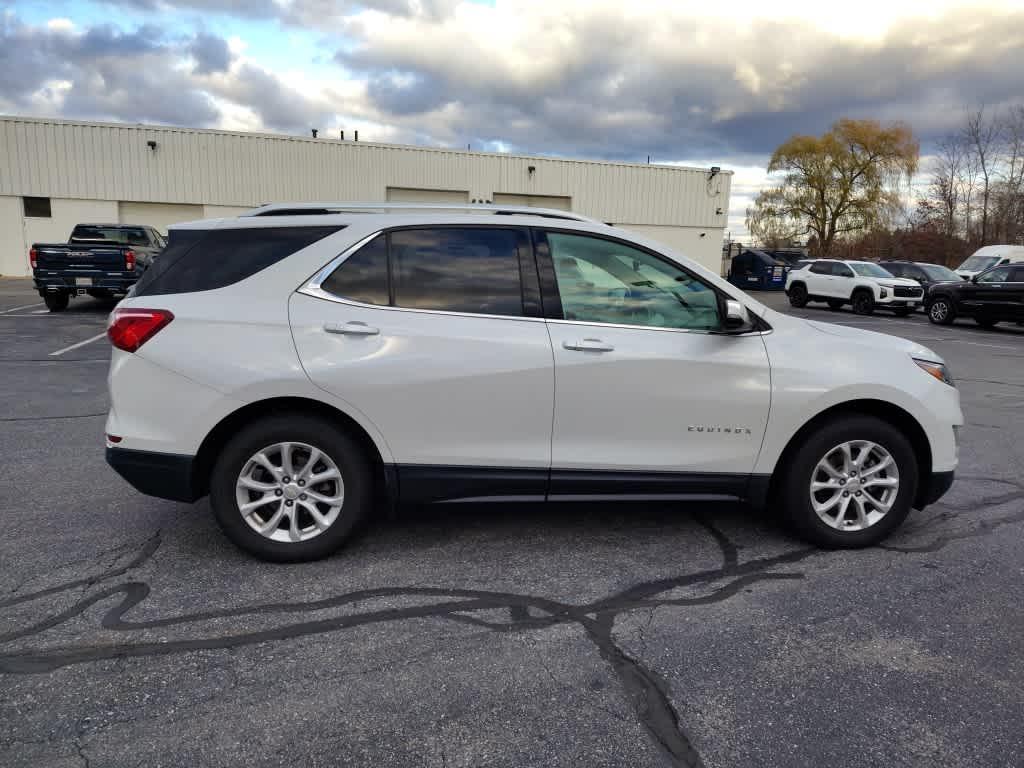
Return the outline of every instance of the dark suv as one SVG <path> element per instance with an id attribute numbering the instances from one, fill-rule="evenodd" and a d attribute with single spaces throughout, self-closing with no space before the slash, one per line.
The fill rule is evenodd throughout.
<path id="1" fill-rule="evenodd" d="M 962 278 L 949 268 L 944 266 L 930 263 L 903 261 L 880 261 L 880 265 L 895 276 L 912 279 L 920 283 L 926 294 L 932 285 L 947 282 L 961 282 Z"/>
<path id="2" fill-rule="evenodd" d="M 932 286 L 925 299 L 925 310 L 932 323 L 948 325 L 958 317 L 973 317 L 979 325 L 988 328 L 1002 321 L 1024 323 L 1024 264 L 1008 264 L 995 267 L 974 277 L 970 280 L 956 283 L 940 283 Z"/>

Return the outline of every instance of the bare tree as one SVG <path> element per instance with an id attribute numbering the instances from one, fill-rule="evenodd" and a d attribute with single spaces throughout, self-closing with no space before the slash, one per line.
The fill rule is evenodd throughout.
<path id="1" fill-rule="evenodd" d="M 989 216 L 992 185 L 996 163 L 997 147 L 1000 132 L 997 112 L 987 115 L 985 106 L 981 106 L 975 111 L 968 113 L 963 133 L 977 166 L 981 183 L 981 245 L 987 244 L 989 233 Z"/>
<path id="2" fill-rule="evenodd" d="M 960 211 L 961 197 L 964 187 L 962 177 L 965 151 L 962 140 L 957 136 L 942 139 L 938 144 L 935 158 L 933 162 L 930 183 L 927 197 L 940 205 L 942 210 L 944 235 L 951 236 L 956 235 L 958 226 L 957 217 Z"/>

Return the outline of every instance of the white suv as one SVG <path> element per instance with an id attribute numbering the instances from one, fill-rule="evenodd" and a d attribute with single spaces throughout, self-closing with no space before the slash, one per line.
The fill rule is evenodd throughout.
<path id="1" fill-rule="evenodd" d="M 191 503 L 208 493 L 216 519 L 234 543 L 263 558 L 286 561 L 325 557 L 349 537 L 359 521 L 398 502 L 731 498 L 778 506 L 801 536 L 826 547 L 856 547 L 876 543 L 901 523 L 911 508 L 932 503 L 950 487 L 957 462 L 956 427 L 962 423 L 959 396 L 939 355 L 908 340 L 789 317 L 771 310 L 717 276 L 655 242 L 566 212 L 491 207 L 456 209 L 389 205 L 317 204 L 265 207 L 239 217 L 172 226 L 169 245 L 111 316 L 110 414 L 107 423 L 107 461 L 143 493 Z"/>
<path id="2" fill-rule="evenodd" d="M 922 304 L 924 292 L 920 284 L 914 280 L 896 277 L 876 263 L 861 261 L 842 261 L 821 259 L 813 261 L 801 269 L 789 272 L 787 276 L 786 289 L 791 305 L 798 308 L 803 307 L 810 301 L 826 301 L 831 309 L 838 309 L 845 304 L 851 304 L 855 314 L 869 315 L 877 308 L 892 309 L 897 316 L 907 316 Z"/>

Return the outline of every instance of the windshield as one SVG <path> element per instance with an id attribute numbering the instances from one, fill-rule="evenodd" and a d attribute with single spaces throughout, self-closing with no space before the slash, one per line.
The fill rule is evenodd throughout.
<path id="1" fill-rule="evenodd" d="M 950 269 L 944 266 L 925 264 L 920 264 L 919 267 L 931 281 L 959 281 L 960 277 Z"/>
<path id="2" fill-rule="evenodd" d="M 981 256 L 973 255 L 960 265 L 959 270 L 974 272 L 981 272 L 998 263 L 1000 256 Z"/>
<path id="3" fill-rule="evenodd" d="M 75 228 L 69 242 L 91 242 L 100 241 L 104 243 L 123 245 L 146 245 L 148 241 L 144 230 L 116 227 L 79 226 Z"/>
<path id="4" fill-rule="evenodd" d="M 870 277 L 889 278 L 895 277 L 889 272 L 876 264 L 865 262 L 846 262 L 858 275 Z"/>

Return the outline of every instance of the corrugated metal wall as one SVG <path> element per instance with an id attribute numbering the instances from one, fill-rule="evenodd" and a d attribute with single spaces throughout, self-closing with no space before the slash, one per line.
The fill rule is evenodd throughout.
<path id="1" fill-rule="evenodd" d="M 592 162 L 418 148 L 336 140 L 6 117 L 0 119 L 0 195 L 237 206 L 250 206 L 273 201 L 346 200 L 385 200 L 387 187 L 469 190 L 470 199 L 491 199 L 495 193 L 570 196 L 575 211 L 618 224 L 652 224 L 724 229 L 727 219 L 731 176 L 727 171 L 710 180 L 706 171 L 665 166 Z M 157 142 L 155 151 L 147 146 L 147 141 Z"/>

